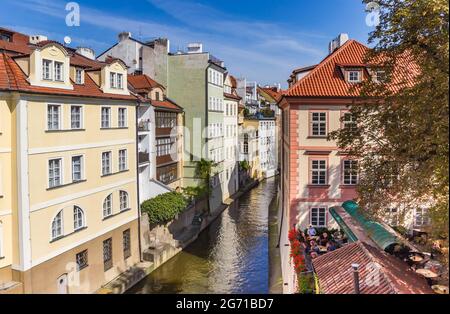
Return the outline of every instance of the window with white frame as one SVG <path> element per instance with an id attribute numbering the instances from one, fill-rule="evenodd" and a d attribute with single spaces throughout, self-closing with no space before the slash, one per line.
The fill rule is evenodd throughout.
<path id="1" fill-rule="evenodd" d="M 110 88 L 116 88 L 116 73 L 112 72 L 110 72 Z"/>
<path id="2" fill-rule="evenodd" d="M 102 107 L 101 110 L 101 127 L 104 128 L 110 128 L 111 126 L 111 108 L 109 107 Z"/>
<path id="3" fill-rule="evenodd" d="M 105 199 L 103 203 L 103 216 L 104 218 L 108 217 L 112 215 L 112 193 L 105 198 Z"/>
<path id="4" fill-rule="evenodd" d="M 119 89 L 123 89 L 123 74 L 119 73 L 117 73 L 117 84 L 116 88 Z"/>
<path id="5" fill-rule="evenodd" d="M 52 63 L 54 63 L 50 60 L 43 59 L 42 62 L 42 76 L 43 80 L 52 80 Z"/>
<path id="6" fill-rule="evenodd" d="M 81 69 L 77 68 L 75 71 L 75 83 L 79 85 L 83 84 L 84 82 L 84 73 L 83 69 Z"/>
<path id="7" fill-rule="evenodd" d="M 428 209 L 424 208 L 416 208 L 414 214 L 414 227 L 423 227 L 428 225 L 429 223 L 429 216 Z"/>
<path id="8" fill-rule="evenodd" d="M 175 142 L 175 138 L 163 138 L 161 139 L 157 139 L 156 147 L 157 151 L 157 157 L 166 156 L 166 155 L 170 155 L 172 146 Z"/>
<path id="9" fill-rule="evenodd" d="M 82 127 L 82 107 L 80 106 L 71 106 L 71 128 L 74 129 L 81 129 Z"/>
<path id="10" fill-rule="evenodd" d="M 54 77 L 55 81 L 64 81 L 64 64 L 61 62 L 56 62 L 55 60 L 54 65 Z"/>
<path id="11" fill-rule="evenodd" d="M 127 126 L 127 109 L 125 108 L 119 108 L 118 111 L 118 127 L 119 127 L 123 128 Z"/>
<path id="12" fill-rule="evenodd" d="M 326 136 L 327 134 L 327 113 L 325 112 L 312 112 L 311 115 L 311 135 L 314 136 Z"/>
<path id="13" fill-rule="evenodd" d="M 127 150 L 125 149 L 121 150 L 119 150 L 119 171 L 123 171 L 127 170 Z"/>
<path id="14" fill-rule="evenodd" d="M 53 159 L 49 160 L 48 165 L 49 188 L 51 188 L 59 186 L 62 184 L 62 159 L 58 158 L 59 159 Z"/>
<path id="15" fill-rule="evenodd" d="M 61 210 L 54 218 L 52 222 L 52 240 L 54 240 L 62 236 L 63 234 L 63 211 Z"/>
<path id="16" fill-rule="evenodd" d="M 344 129 L 351 131 L 355 131 L 357 126 L 356 123 L 355 119 L 352 113 L 348 112 L 345 112 L 343 116 L 343 125 Z"/>
<path id="17" fill-rule="evenodd" d="M 87 267 L 88 265 L 88 250 L 85 250 L 81 252 L 76 254 L 77 271 L 79 271 Z"/>
<path id="18" fill-rule="evenodd" d="M 348 71 L 348 82 L 353 83 L 357 83 L 361 81 L 361 71 L 355 70 L 350 70 L 352 71 Z"/>
<path id="19" fill-rule="evenodd" d="M 106 175 L 111 174 L 111 157 L 112 153 L 110 152 L 103 152 L 102 155 L 102 175 Z"/>
<path id="20" fill-rule="evenodd" d="M 73 182 L 77 182 L 83 180 L 83 156 L 79 155 L 81 156 L 73 156 L 72 159 L 72 180 Z"/>
<path id="21" fill-rule="evenodd" d="M 128 193 L 125 191 L 121 191 L 119 192 L 120 204 L 120 211 L 123 211 L 128 209 L 129 207 L 129 202 Z"/>
<path id="22" fill-rule="evenodd" d="M 73 212 L 74 220 L 74 230 L 76 231 L 85 227 L 85 218 L 83 210 L 79 207 L 78 206 L 74 206 Z"/>
<path id="23" fill-rule="evenodd" d="M 358 184 L 359 177 L 358 174 L 358 161 L 354 160 L 344 160 L 343 163 L 343 184 L 346 185 L 354 185 Z"/>
<path id="24" fill-rule="evenodd" d="M 61 126 L 60 127 L 61 110 L 61 106 L 59 105 L 48 105 L 47 110 L 47 126 L 48 130 L 60 130 Z"/>
<path id="25" fill-rule="evenodd" d="M 311 163 L 311 184 L 316 185 L 326 185 L 327 183 L 327 164 L 326 160 L 312 160 Z"/>
<path id="26" fill-rule="evenodd" d="M 312 207 L 310 211 L 310 224 L 315 227 L 326 227 L 326 208 L 324 207 Z"/>
<path id="27" fill-rule="evenodd" d="M 110 72 L 110 87 L 113 89 L 123 89 L 123 74 L 120 73 Z"/>

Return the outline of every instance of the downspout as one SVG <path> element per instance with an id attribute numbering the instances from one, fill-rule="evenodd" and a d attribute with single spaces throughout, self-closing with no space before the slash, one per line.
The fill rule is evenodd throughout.
<path id="1" fill-rule="evenodd" d="M 139 143 L 138 124 L 140 103 L 138 100 L 135 114 L 135 118 L 136 134 L 135 133 L 136 141 L 136 157 L 137 155 L 136 162 L 137 186 L 137 192 L 138 214 L 138 236 L 139 256 L 140 262 L 143 262 L 142 246 L 141 235 L 142 237 L 141 230 L 141 218 L 140 197 L 140 185 L 139 164 L 139 146 L 138 148 Z"/>
<path id="2" fill-rule="evenodd" d="M 209 102 L 208 104 L 209 96 L 209 92 L 208 94 L 209 89 L 208 72 L 211 65 L 209 62 L 205 72 L 205 83 L 206 81 L 205 88 L 205 114 L 206 112 L 205 119 L 205 128 L 209 128 L 208 127 L 209 118 L 208 120 L 209 111 Z M 207 208 L 208 212 L 208 215 L 211 214 L 211 202 L 210 204 L 211 199 L 211 195 L 209 195 L 208 198 L 208 204 Z M 208 150 L 209 134 L 209 132 L 207 130 L 205 140 L 205 145 Z M 208 188 L 209 190 L 210 180 L 210 175 L 208 175 L 208 180 L 207 185 L 208 183 Z"/>

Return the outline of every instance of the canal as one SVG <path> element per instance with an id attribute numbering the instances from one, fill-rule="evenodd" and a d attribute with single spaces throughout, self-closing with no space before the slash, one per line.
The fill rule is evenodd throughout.
<path id="1" fill-rule="evenodd" d="M 128 293 L 138 294 L 163 293 L 173 294 L 178 293 L 200 293 L 264 294 L 269 293 L 269 284 L 268 219 L 269 207 L 277 192 L 276 178 L 263 181 L 260 185 L 238 199 L 227 209 L 207 228 L 200 234 L 197 240 L 180 253 L 167 262 L 131 289 Z"/>

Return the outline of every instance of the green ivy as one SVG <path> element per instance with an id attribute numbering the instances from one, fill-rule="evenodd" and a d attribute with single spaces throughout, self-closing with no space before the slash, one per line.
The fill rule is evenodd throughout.
<path id="1" fill-rule="evenodd" d="M 179 214 L 183 212 L 188 205 L 188 201 L 181 193 L 173 192 L 162 194 L 155 197 L 144 202 L 141 206 L 141 210 L 143 213 L 147 213 L 149 220 L 150 224 L 163 224 L 168 222 L 172 220 Z"/>

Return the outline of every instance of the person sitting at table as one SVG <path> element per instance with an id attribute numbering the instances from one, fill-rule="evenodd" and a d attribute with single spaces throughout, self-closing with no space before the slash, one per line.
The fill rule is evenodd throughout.
<path id="1" fill-rule="evenodd" d="M 328 241 L 326 245 L 327 251 L 329 252 L 333 251 L 337 249 L 336 244 L 332 241 Z"/>
<path id="2" fill-rule="evenodd" d="M 321 246 L 326 246 L 329 240 L 328 235 L 326 232 L 323 232 L 321 236 L 320 234 L 319 242 Z"/>
<path id="3" fill-rule="evenodd" d="M 307 231 L 308 236 L 313 237 L 314 235 L 315 237 L 317 233 L 315 228 L 311 225 L 309 225 L 309 227 Z"/>
<path id="4" fill-rule="evenodd" d="M 320 249 L 316 242 L 313 240 L 311 240 L 310 243 L 310 252 L 313 253 L 319 254 L 320 253 Z"/>

